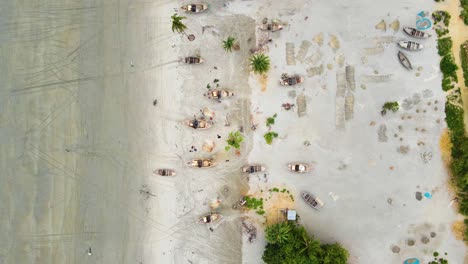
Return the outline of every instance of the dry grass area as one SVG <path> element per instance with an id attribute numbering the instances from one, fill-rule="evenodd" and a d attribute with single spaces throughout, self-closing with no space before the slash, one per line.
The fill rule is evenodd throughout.
<path id="1" fill-rule="evenodd" d="M 441 151 L 442 157 L 442 159 L 446 167 L 448 168 L 451 162 L 451 153 L 452 145 L 448 129 L 445 129 L 441 135 L 439 142 L 439 146 Z"/>
<path id="2" fill-rule="evenodd" d="M 466 228 L 465 224 L 464 224 L 463 220 L 458 220 L 452 224 L 452 232 L 455 236 L 457 240 L 462 240 L 464 239 L 464 235 Z"/>
<path id="3" fill-rule="evenodd" d="M 261 85 L 261 91 L 264 92 L 265 92 L 267 88 L 268 76 L 269 75 L 264 74 L 260 75 L 259 80 L 259 81 Z"/>

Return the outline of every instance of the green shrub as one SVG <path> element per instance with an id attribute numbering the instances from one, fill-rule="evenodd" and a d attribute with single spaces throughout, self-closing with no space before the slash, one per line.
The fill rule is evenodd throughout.
<path id="1" fill-rule="evenodd" d="M 445 77 L 449 77 L 449 76 L 453 77 L 455 81 L 458 81 L 456 74 L 456 70 L 458 69 L 458 66 L 455 64 L 454 59 L 452 54 L 448 54 L 441 59 L 440 64 L 440 69 L 444 76 Z"/>
<path id="2" fill-rule="evenodd" d="M 449 76 L 447 77 L 443 77 L 442 82 L 442 87 L 444 91 L 447 91 L 452 89 L 456 86 L 453 83 L 453 77 Z"/>
<path id="3" fill-rule="evenodd" d="M 246 203 L 246 207 L 250 209 L 259 209 L 257 208 L 263 209 L 263 198 L 258 199 L 254 197 L 245 196 Z"/>
<path id="4" fill-rule="evenodd" d="M 347 250 L 337 243 L 333 244 L 322 244 L 312 236 L 308 235 L 304 227 L 296 225 L 290 222 L 284 222 L 267 227 L 265 231 L 267 243 L 265 250 L 262 257 L 263 261 L 267 264 L 346 264 L 349 254 Z"/>
<path id="5" fill-rule="evenodd" d="M 468 41 L 464 43 L 463 43 L 460 48 L 460 55 L 463 72 L 465 85 L 466 86 L 468 87 Z"/>
<path id="6" fill-rule="evenodd" d="M 278 137 L 278 133 L 274 132 L 268 132 L 264 134 L 264 138 L 267 144 L 271 145 L 273 141 L 273 139 Z"/>
<path id="7" fill-rule="evenodd" d="M 450 37 L 446 37 L 444 38 L 440 38 L 436 41 L 438 41 L 438 54 L 443 57 L 451 53 L 452 45 L 452 40 Z"/>
<path id="8" fill-rule="evenodd" d="M 442 29 L 436 28 L 435 30 L 439 38 L 440 37 L 441 37 L 449 33 L 449 29 Z"/>
<path id="9" fill-rule="evenodd" d="M 399 106 L 398 102 L 386 102 L 382 107 L 383 110 L 387 111 L 388 110 L 392 110 L 390 111 L 395 112 L 399 110 Z"/>
<path id="10" fill-rule="evenodd" d="M 460 15 L 463 20 L 465 25 L 468 25 L 468 0 L 460 0 L 460 5 L 461 3 L 462 10 Z"/>
<path id="11" fill-rule="evenodd" d="M 226 141 L 228 145 L 228 146 L 225 147 L 226 152 L 227 150 L 228 152 L 231 148 L 232 147 L 236 149 L 240 149 L 240 145 L 243 141 L 244 140 L 244 136 L 238 131 L 235 132 L 230 132 L 227 140 Z"/>
<path id="12" fill-rule="evenodd" d="M 271 126 L 275 124 L 275 120 L 277 116 L 276 112 L 272 117 L 268 117 L 266 121 L 266 125 L 270 127 Z"/>
<path id="13" fill-rule="evenodd" d="M 447 11 L 442 11 L 438 10 L 440 11 L 434 11 L 432 14 L 433 19 L 435 24 L 439 23 L 439 22 L 443 21 L 443 23 L 447 28 L 449 25 L 449 24 L 451 16 Z"/>

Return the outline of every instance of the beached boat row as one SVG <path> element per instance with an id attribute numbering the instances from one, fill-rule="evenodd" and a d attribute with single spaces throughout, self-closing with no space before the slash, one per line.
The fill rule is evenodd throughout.
<path id="1" fill-rule="evenodd" d="M 420 43 L 416 42 L 413 41 L 403 40 L 398 42 L 398 46 L 404 49 L 411 51 L 416 51 L 421 50 L 425 47 Z M 426 39 L 430 37 L 431 37 L 431 35 L 415 28 L 409 27 L 404 27 L 403 30 L 406 34 L 412 37 L 422 39 Z M 407 69 L 412 70 L 412 65 L 410 61 L 406 55 L 403 52 L 399 51 L 398 52 L 397 56 L 401 64 Z"/>

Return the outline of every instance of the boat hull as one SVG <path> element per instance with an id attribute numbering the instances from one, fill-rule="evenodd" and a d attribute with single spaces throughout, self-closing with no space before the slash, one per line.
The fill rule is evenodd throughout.
<path id="1" fill-rule="evenodd" d="M 423 39 L 431 37 L 431 35 L 429 34 L 414 28 L 408 27 L 404 27 L 403 30 L 405 33 L 413 37 Z"/>
<path id="2" fill-rule="evenodd" d="M 254 173 L 263 172 L 267 169 L 263 166 L 259 165 L 248 165 L 241 168 L 241 172 L 250 174 Z"/>
<path id="3" fill-rule="evenodd" d="M 189 5 L 182 6 L 181 9 L 185 11 L 187 13 L 194 13 L 194 14 L 203 12 L 207 10 L 208 9 L 208 5 L 204 4 L 187 4 Z"/>
<path id="4" fill-rule="evenodd" d="M 215 222 L 220 220 L 224 217 L 222 215 L 218 214 L 214 213 L 216 214 L 211 214 L 203 216 L 198 219 L 197 219 L 196 223 L 201 224 L 207 224 Z"/>
<path id="5" fill-rule="evenodd" d="M 194 168 L 209 168 L 214 166 L 217 164 L 211 159 L 195 159 L 187 162 L 187 166 L 188 165 Z"/>
<path id="6" fill-rule="evenodd" d="M 310 172 L 311 168 L 310 165 L 301 163 L 290 163 L 292 164 L 288 164 L 288 168 L 291 172 L 298 173 L 305 173 Z"/>
<path id="7" fill-rule="evenodd" d="M 412 70 L 412 65 L 408 58 L 400 51 L 398 53 L 398 58 L 401 64 L 407 69 Z"/>
<path id="8" fill-rule="evenodd" d="M 314 209 L 319 210 L 323 207 L 324 203 L 318 198 L 307 192 L 302 192 L 301 197 L 302 195 L 303 200 L 311 207 Z"/>
<path id="9" fill-rule="evenodd" d="M 421 50 L 423 49 L 423 45 L 422 44 L 411 41 L 401 41 L 397 44 L 402 48 L 403 48 L 407 50 L 415 51 L 417 50 Z"/>
<path id="10" fill-rule="evenodd" d="M 154 173 L 161 176 L 174 176 L 176 175 L 175 171 L 174 171 L 170 169 L 159 169 L 152 172 Z"/>

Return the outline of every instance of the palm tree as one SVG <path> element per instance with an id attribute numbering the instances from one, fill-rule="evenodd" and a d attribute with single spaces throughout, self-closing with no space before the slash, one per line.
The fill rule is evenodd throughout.
<path id="1" fill-rule="evenodd" d="M 226 39 L 228 40 L 223 41 L 223 47 L 226 51 L 231 52 L 232 52 L 232 48 L 234 44 L 235 38 L 230 36 Z"/>
<path id="2" fill-rule="evenodd" d="M 266 231 L 266 238 L 269 243 L 274 244 L 279 244 L 284 243 L 290 240 L 291 236 L 291 226 L 287 223 L 279 223 L 281 224 L 276 224 L 267 228 Z"/>
<path id="3" fill-rule="evenodd" d="M 255 73 L 261 74 L 265 73 L 269 70 L 270 66 L 270 58 L 262 53 L 254 55 L 250 59 L 250 65 L 252 69 Z"/>
<path id="4" fill-rule="evenodd" d="M 187 29 L 187 26 L 181 21 L 184 19 L 186 19 L 186 17 L 180 16 L 175 13 L 175 14 L 171 16 L 172 24 L 172 31 L 175 32 L 181 33 L 185 34 L 185 29 Z"/>

